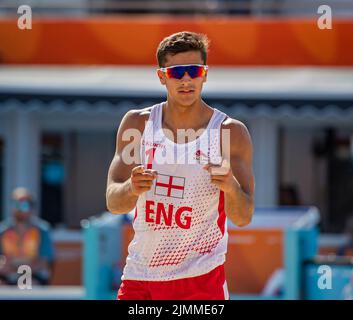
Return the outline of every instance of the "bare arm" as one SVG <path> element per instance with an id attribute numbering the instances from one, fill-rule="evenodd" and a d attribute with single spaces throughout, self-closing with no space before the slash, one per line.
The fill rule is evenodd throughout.
<path id="1" fill-rule="evenodd" d="M 230 145 L 221 150 L 223 158 L 230 159 L 230 167 L 228 173 L 224 175 L 211 175 L 211 182 L 218 186 L 224 192 L 225 202 L 225 211 L 227 215 L 234 224 L 241 227 L 247 225 L 251 222 L 254 209 L 254 198 L 255 182 L 252 167 L 252 162 L 253 152 L 251 138 L 246 126 L 240 122 L 230 118 L 225 121 L 223 128 L 229 129 L 230 135 Z M 204 167 L 210 172 L 210 166 Z"/>
<path id="2" fill-rule="evenodd" d="M 151 189 L 152 182 L 156 175 L 153 171 L 147 170 L 140 164 L 141 160 L 139 156 L 140 141 L 144 126 L 145 119 L 140 114 L 140 110 L 131 110 L 126 114 L 122 120 L 117 133 L 115 154 L 108 171 L 106 194 L 106 204 L 109 211 L 116 214 L 129 213 L 135 206 L 139 195 Z M 131 133 L 130 140 L 126 141 L 123 136 L 128 131 Z"/>

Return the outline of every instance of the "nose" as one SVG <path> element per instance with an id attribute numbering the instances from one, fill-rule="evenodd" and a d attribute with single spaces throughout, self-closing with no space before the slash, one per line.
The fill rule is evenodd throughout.
<path id="1" fill-rule="evenodd" d="M 180 80 L 188 81 L 192 79 L 189 75 L 188 72 L 185 72 L 183 76 Z"/>

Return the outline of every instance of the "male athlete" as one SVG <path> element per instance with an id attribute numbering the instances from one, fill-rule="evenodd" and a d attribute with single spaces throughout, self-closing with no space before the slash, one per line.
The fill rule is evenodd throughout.
<path id="1" fill-rule="evenodd" d="M 208 105 L 201 98 L 202 87 L 207 77 L 207 57 L 208 41 L 205 35 L 188 32 L 179 32 L 162 40 L 157 51 L 158 68 L 157 72 L 160 82 L 167 88 L 167 101 L 139 110 L 130 110 L 122 119 L 117 135 L 116 152 L 109 169 L 106 194 L 107 207 L 113 214 L 124 214 L 134 211 L 133 227 L 135 234 L 129 246 L 129 252 L 123 273 L 121 286 L 118 292 L 118 300 L 192 300 L 229 299 L 224 270 L 225 255 L 227 248 L 227 218 L 240 227 L 251 223 L 254 207 L 254 180 L 252 168 L 252 143 L 247 128 L 243 123 Z M 129 161 L 128 156 L 134 148 L 138 154 L 137 161 Z M 134 130 L 141 133 L 138 138 L 132 139 L 130 134 L 123 134 Z M 190 129 L 195 135 L 184 134 Z"/>

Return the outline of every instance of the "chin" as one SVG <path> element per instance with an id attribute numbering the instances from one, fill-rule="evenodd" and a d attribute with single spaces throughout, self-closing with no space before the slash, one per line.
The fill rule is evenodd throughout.
<path id="1" fill-rule="evenodd" d="M 184 107 L 189 107 L 193 105 L 198 100 L 196 99 L 179 99 L 178 102 L 178 104 Z"/>

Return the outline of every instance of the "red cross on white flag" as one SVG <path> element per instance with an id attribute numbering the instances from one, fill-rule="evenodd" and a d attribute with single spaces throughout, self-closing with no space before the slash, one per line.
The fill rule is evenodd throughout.
<path id="1" fill-rule="evenodd" d="M 183 177 L 172 176 L 160 174 L 158 174 L 156 183 L 155 192 L 156 195 L 167 196 L 169 197 L 180 198 L 182 199 L 183 197 L 185 185 L 185 178 Z"/>

